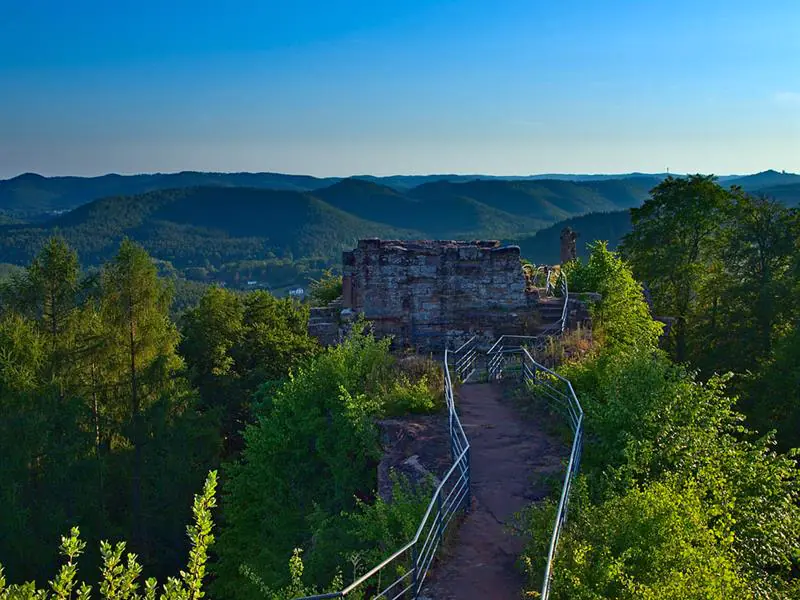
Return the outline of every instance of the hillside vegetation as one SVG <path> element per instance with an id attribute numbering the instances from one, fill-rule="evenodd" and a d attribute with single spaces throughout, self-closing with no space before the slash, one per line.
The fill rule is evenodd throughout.
<path id="1" fill-rule="evenodd" d="M 218 283 L 241 289 L 251 284 L 278 293 L 319 278 L 326 268 L 340 268 L 341 251 L 353 248 L 358 238 L 511 238 L 543 228 L 561 219 L 600 210 L 617 210 L 639 205 L 657 179 L 638 178 L 592 182 L 499 180 L 427 183 L 403 192 L 371 181 L 347 179 L 310 191 L 297 191 L 224 186 L 181 188 L 99 199 L 82 205 L 69 212 L 32 224 L 0 224 L 0 262 L 23 265 L 32 259 L 51 235 L 59 235 L 78 251 L 86 266 L 95 267 L 109 259 L 125 237 L 137 242 L 175 274 L 181 293 L 189 288 L 181 282 Z M 24 182 L 51 184 L 53 180 L 23 176 Z M 202 180 L 201 174 L 180 174 L 184 181 Z M 143 175 L 142 182 L 154 183 Z"/>
<path id="2" fill-rule="evenodd" d="M 584 259 L 588 258 L 591 244 L 600 240 L 607 241 L 609 249 L 615 249 L 625 235 L 630 232 L 632 227 L 629 210 L 593 213 L 577 217 L 569 218 L 540 230 L 533 235 L 505 241 L 508 243 L 518 245 L 522 256 L 539 264 L 558 264 L 560 260 L 560 236 L 563 228 L 569 227 L 578 233 L 577 248 L 578 257 Z"/>
<path id="3" fill-rule="evenodd" d="M 213 553 L 216 597 L 287 599 L 353 576 L 352 553 L 363 556 L 360 570 L 409 533 L 429 501 L 428 487 L 410 488 L 398 477 L 394 494 L 401 501 L 390 506 L 376 498 L 376 464 L 380 451 L 377 417 L 438 410 L 442 405 L 443 378 L 439 365 L 419 356 L 402 362 L 388 352 L 389 340 L 377 341 L 359 323 L 345 345 L 325 350 L 307 334 L 308 306 L 261 291 L 242 294 L 211 287 L 177 323 L 169 315 L 171 287 L 143 248 L 126 239 L 96 276 L 82 277 L 78 257 L 61 239 L 52 238 L 27 268 L 0 284 L 0 503 L 0 597 L 39 598 L 37 591 L 52 581 L 54 597 L 89 596 L 79 581 L 100 579 L 99 596 L 109 599 L 124 597 L 144 575 L 147 593 L 176 600 L 200 596 L 210 543 L 216 469 L 222 467 L 224 525 Z M 301 579 L 303 562 L 295 548 L 306 549 L 307 575 Z M 154 582 L 179 574 L 179 578 L 156 590 Z"/>
<path id="4" fill-rule="evenodd" d="M 148 192 L 189 187 L 238 187 L 305 192 L 327 187 L 346 178 L 336 177 L 319 178 L 310 176 L 275 173 L 222 173 L 185 171 L 177 173 L 126 175 L 111 174 L 95 177 L 46 177 L 29 172 L 7 180 L 0 180 L 0 213 L 8 213 L 23 217 L 38 217 L 56 211 L 66 211 L 100 198 L 143 194 Z M 482 179 L 500 181 L 550 179 L 559 179 L 572 181 L 639 178 L 664 179 L 664 175 L 648 176 L 641 174 L 615 175 L 541 175 L 512 177 L 442 174 L 438 175 L 418 175 L 378 177 L 366 175 L 357 178 L 401 191 L 407 191 L 422 184 L 441 181 L 466 182 Z"/>
<path id="5" fill-rule="evenodd" d="M 393 504 L 377 499 L 375 463 L 380 451 L 376 419 L 441 408 L 442 374 L 439 365 L 421 356 L 399 359 L 357 323 L 353 335 L 337 348 L 323 349 L 307 335 L 308 306 L 261 291 L 243 294 L 212 287 L 177 322 L 169 314 L 172 287 L 143 247 L 125 239 L 95 274 L 83 276 L 78 255 L 61 239 L 51 238 L 23 271 L 10 274 L 0 287 L 0 515 L 0 595 L 23 598 L 88 598 L 90 591 L 78 583 L 87 572 L 103 598 L 130 597 L 138 578 L 176 576 L 158 589 L 153 579 L 140 589 L 146 598 L 200 598 L 207 567 L 215 576 L 209 589 L 215 598 L 283 600 L 344 586 L 413 535 L 430 491 L 396 478 Z M 662 180 L 642 206 L 631 211 L 632 228 L 618 252 L 593 243 L 588 259 L 563 265 L 573 293 L 600 292 L 592 306 L 592 343 L 559 367 L 580 397 L 585 413 L 585 446 L 554 568 L 552 599 L 589 600 L 608 598 L 794 600 L 800 596 L 800 384 L 800 212 L 777 202 L 721 187 L 712 177 L 697 176 Z M 532 505 L 519 522 L 530 533 L 522 560 L 531 591 L 539 588 L 557 500 Z M 209 555 L 216 469 L 221 469 L 222 495 L 215 544 Z M 665 341 L 646 301 L 640 281 L 647 280 L 656 313 L 675 318 Z M 339 281 L 329 273 L 316 291 L 326 295 Z M 97 544 L 101 539 L 128 540 L 128 546 Z"/>
<path id="6" fill-rule="evenodd" d="M 761 381 L 773 368 L 763 369 L 744 390 L 744 401 L 737 408 L 736 379 L 746 373 L 724 373 L 725 368 L 736 368 L 735 356 L 718 364 L 723 371 L 699 373 L 690 365 L 677 363 L 657 345 L 661 324 L 653 321 L 629 265 L 602 244 L 594 244 L 588 261 L 565 265 L 574 292 L 598 291 L 602 298 L 592 306 L 594 347 L 591 352 L 560 367 L 561 374 L 569 379 L 580 397 L 585 416 L 581 474 L 573 487 L 569 519 L 562 534 L 554 566 L 551 597 L 557 600 L 593 600 L 601 598 L 781 599 L 794 600 L 800 593 L 800 468 L 795 450 L 779 454 L 772 426 L 779 425 L 778 443 L 786 448 L 800 443 L 795 426 L 783 427 L 787 417 L 771 411 L 777 403 L 798 413 L 800 388 L 788 376 L 775 382 L 768 392 L 775 397 L 767 403 Z M 534 591 L 540 587 L 557 497 L 532 506 L 521 516 L 531 540 L 522 558 Z M 799 356 L 797 343 L 776 349 L 775 359 L 796 375 Z M 740 337 L 741 350 L 755 357 L 763 353 L 754 335 Z M 796 339 L 796 307 L 793 318 L 782 322 Z M 787 247 L 783 250 L 796 259 L 800 249 Z M 667 180 L 660 194 L 675 185 Z M 727 328 L 733 324 L 725 318 L 719 325 Z M 760 206 L 760 213 L 777 207 Z M 719 341 L 706 341 L 712 349 Z M 747 409 L 747 418 L 736 409 Z"/>

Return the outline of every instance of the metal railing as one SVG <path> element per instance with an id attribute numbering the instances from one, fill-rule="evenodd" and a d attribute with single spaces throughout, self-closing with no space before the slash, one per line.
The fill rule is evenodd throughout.
<path id="1" fill-rule="evenodd" d="M 549 337 L 563 334 L 567 324 L 569 296 L 569 291 L 566 277 L 561 274 L 561 290 L 564 300 L 560 319 L 538 336 L 503 336 L 497 340 L 487 353 L 487 368 L 490 379 L 502 379 L 516 375 L 534 392 L 554 403 L 555 407 L 568 419 L 573 435 L 570 456 L 565 474 L 550 542 L 541 591 L 541 600 L 547 600 L 549 596 L 553 564 L 560 534 L 566 522 L 570 488 L 579 468 L 583 437 L 583 411 L 571 383 L 566 379 L 536 361 L 530 351 L 542 350 Z"/>
<path id="2" fill-rule="evenodd" d="M 560 278 L 560 290 L 564 300 L 560 319 L 553 326 L 557 332 L 563 334 L 566 328 L 568 319 L 569 291 L 567 278 L 562 271 Z"/>
<path id="3" fill-rule="evenodd" d="M 477 346 L 477 337 L 473 336 L 456 350 L 452 354 L 454 358 L 454 369 L 460 381 L 465 382 L 475 373 L 476 367 L 476 360 L 480 352 Z"/>
<path id="4" fill-rule="evenodd" d="M 547 600 L 549 596 L 553 565 L 560 535 L 567 518 L 570 489 L 579 468 L 583 438 L 583 410 L 572 386 L 571 382 L 535 361 L 526 348 L 521 348 L 522 360 L 522 375 L 526 384 L 535 392 L 551 401 L 567 416 L 573 435 L 570 455 L 562 487 L 548 553 L 542 585 L 541 600 Z"/>
<path id="5" fill-rule="evenodd" d="M 515 347 L 510 345 L 511 340 L 506 340 L 506 344 L 497 346 L 490 361 L 490 378 L 505 378 L 512 374 L 517 375 L 531 391 L 552 402 L 557 410 L 568 420 L 573 436 L 570 455 L 561 490 L 555 521 L 553 527 L 542 586 L 541 599 L 547 600 L 549 595 L 553 564 L 560 535 L 566 521 L 570 488 L 579 468 L 583 436 L 583 411 L 571 383 L 566 379 L 536 361 L 526 347 L 519 345 Z M 492 376 L 492 363 L 495 371 Z"/>
<path id="6" fill-rule="evenodd" d="M 301 598 L 296 600 L 317 600 L 346 597 L 354 593 L 363 598 L 392 600 L 418 597 L 447 528 L 458 511 L 468 511 L 471 503 L 470 445 L 456 411 L 450 367 L 452 357 L 453 369 L 460 381 L 467 381 L 475 373 L 477 358 L 482 354 L 474 336 L 455 351 L 444 350 L 445 396 L 448 412 L 452 465 L 436 489 L 413 538 L 405 545 L 340 591 Z M 562 334 L 566 328 L 569 297 L 566 277 L 561 276 L 561 285 L 564 301 L 560 319 L 538 336 L 501 336 L 486 354 L 489 379 L 502 379 L 507 374 L 516 373 L 524 384 L 536 393 L 554 402 L 567 418 L 573 433 L 573 439 L 550 542 L 541 595 L 542 600 L 548 600 L 554 559 L 560 535 L 566 521 L 570 489 L 579 467 L 583 433 L 583 411 L 570 382 L 535 360 L 529 349 L 540 347 L 550 336 Z"/>
<path id="7" fill-rule="evenodd" d="M 467 379 L 474 371 L 477 354 L 474 337 L 454 352 L 446 350 L 444 358 L 445 394 L 449 420 L 449 431 L 453 463 L 433 494 L 432 498 L 413 538 L 405 545 L 340 591 L 306 597 L 297 600 L 319 600 L 331 598 L 343 598 L 355 593 L 364 598 L 394 600 L 402 598 L 417 598 L 448 526 L 460 510 L 468 511 L 471 503 L 470 462 L 470 445 L 456 411 L 449 363 L 451 356 L 461 379 Z"/>

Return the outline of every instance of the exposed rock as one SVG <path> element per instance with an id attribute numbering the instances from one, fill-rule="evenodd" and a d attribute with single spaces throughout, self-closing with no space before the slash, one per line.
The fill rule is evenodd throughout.
<path id="1" fill-rule="evenodd" d="M 450 445 L 448 430 L 448 420 L 446 414 L 411 415 L 401 418 L 384 420 L 379 422 L 384 455 L 378 466 L 378 494 L 384 501 L 392 502 L 392 484 L 390 474 L 393 470 L 402 474 L 413 482 L 419 482 L 433 476 L 436 485 L 451 466 Z"/>
<path id="2" fill-rule="evenodd" d="M 577 258 L 577 250 L 576 241 L 579 234 L 569 227 L 564 227 L 561 232 L 560 239 L 561 244 L 560 249 L 560 260 L 562 265 Z"/>

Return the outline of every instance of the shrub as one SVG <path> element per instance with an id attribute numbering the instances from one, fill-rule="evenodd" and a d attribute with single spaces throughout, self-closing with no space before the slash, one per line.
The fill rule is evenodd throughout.
<path id="1" fill-rule="evenodd" d="M 284 563 L 294 548 L 306 548 L 311 582 L 320 586 L 331 580 L 340 564 L 342 553 L 362 543 L 342 530 L 342 514 L 351 512 L 373 497 L 376 484 L 376 465 L 381 456 L 376 421 L 385 415 L 436 409 L 441 392 L 433 393 L 429 372 L 441 378 L 427 359 L 395 359 L 389 352 L 390 339 L 378 340 L 366 333 L 365 323 L 357 323 L 347 341 L 310 359 L 284 382 L 263 387 L 256 408 L 258 422 L 245 430 L 246 445 L 241 461 L 228 467 L 227 497 L 224 506 L 228 526 L 221 535 L 215 592 L 222 597 L 255 598 L 259 588 L 242 579 L 242 564 L 249 571 L 248 581 L 260 581 L 271 590 L 289 584 Z M 343 536 L 334 555 L 321 544 L 319 531 L 337 531 Z"/>
<path id="2" fill-rule="evenodd" d="M 736 560 L 730 536 L 720 539 L 720 531 L 709 526 L 710 517 L 702 500 L 702 492 L 694 483 L 654 482 L 640 488 L 635 487 L 602 503 L 592 504 L 585 498 L 575 498 L 571 518 L 561 539 L 552 588 L 552 599 L 595 600 L 603 598 L 643 598 L 654 600 L 697 598 L 720 600 L 754 598 L 754 593 Z M 523 562 L 532 588 L 540 589 L 550 530 L 555 513 L 555 504 L 551 503 L 529 509 L 525 514 L 526 522 L 536 542 L 530 544 L 523 556 Z"/>
<path id="3" fill-rule="evenodd" d="M 595 339 L 610 346 L 637 346 L 655 348 L 664 325 L 653 320 L 643 294 L 642 287 L 634 278 L 630 267 L 614 252 L 608 250 L 606 241 L 598 241 L 589 244 L 590 256 L 588 261 L 585 265 L 578 260 L 572 261 L 564 265 L 564 272 L 568 278 L 570 292 L 598 292 L 601 296 L 601 300 L 591 306 L 590 311 L 592 317 Z"/>
<path id="4" fill-rule="evenodd" d="M 325 306 L 338 298 L 342 295 L 342 289 L 343 279 L 341 275 L 334 275 L 331 270 L 325 270 L 323 276 L 318 280 L 312 280 L 309 287 L 309 298 L 311 303 L 316 306 Z"/>
<path id="5" fill-rule="evenodd" d="M 202 588 L 209 548 L 213 542 L 211 510 L 215 506 L 216 472 L 212 470 L 207 477 L 202 494 L 195 496 L 193 507 L 194 523 L 186 528 L 191 544 L 188 565 L 185 571 L 180 571 L 180 577 L 170 577 L 159 594 L 156 579 L 150 578 L 144 582 L 144 600 L 200 600 L 205 594 Z M 66 561 L 54 579 L 49 582 L 49 589 L 37 589 L 35 582 L 7 585 L 0 565 L 0 598 L 12 600 L 69 600 L 74 593 L 79 600 L 90 600 L 92 587 L 85 583 L 77 584 L 77 560 L 87 546 L 80 538 L 79 528 L 73 527 L 69 535 L 62 537 L 60 550 Z M 142 567 L 134 554 L 125 554 L 126 545 L 123 541 L 113 545 L 104 540 L 101 544 L 102 568 L 102 581 L 99 586 L 100 598 L 111 600 L 142 597 L 137 594 Z"/>

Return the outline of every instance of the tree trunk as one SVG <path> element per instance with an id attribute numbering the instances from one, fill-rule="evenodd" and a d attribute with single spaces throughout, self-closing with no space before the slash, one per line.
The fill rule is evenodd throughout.
<path id="1" fill-rule="evenodd" d="M 134 458 L 132 484 L 133 534 L 135 544 L 138 550 L 143 553 L 143 532 L 141 499 L 142 483 L 142 441 L 141 422 L 136 371 L 135 320 L 134 309 L 132 299 L 128 298 L 128 305 L 130 366 L 131 394 L 131 408 L 133 427 Z"/>
<path id="2" fill-rule="evenodd" d="M 95 455 L 97 463 L 98 475 L 98 491 L 100 498 L 100 510 L 104 520 L 106 514 L 105 501 L 104 477 L 101 450 L 101 442 L 102 438 L 99 415 L 99 403 L 97 390 L 98 384 L 96 363 L 92 360 L 91 365 L 92 393 L 92 413 L 95 432 Z"/>

